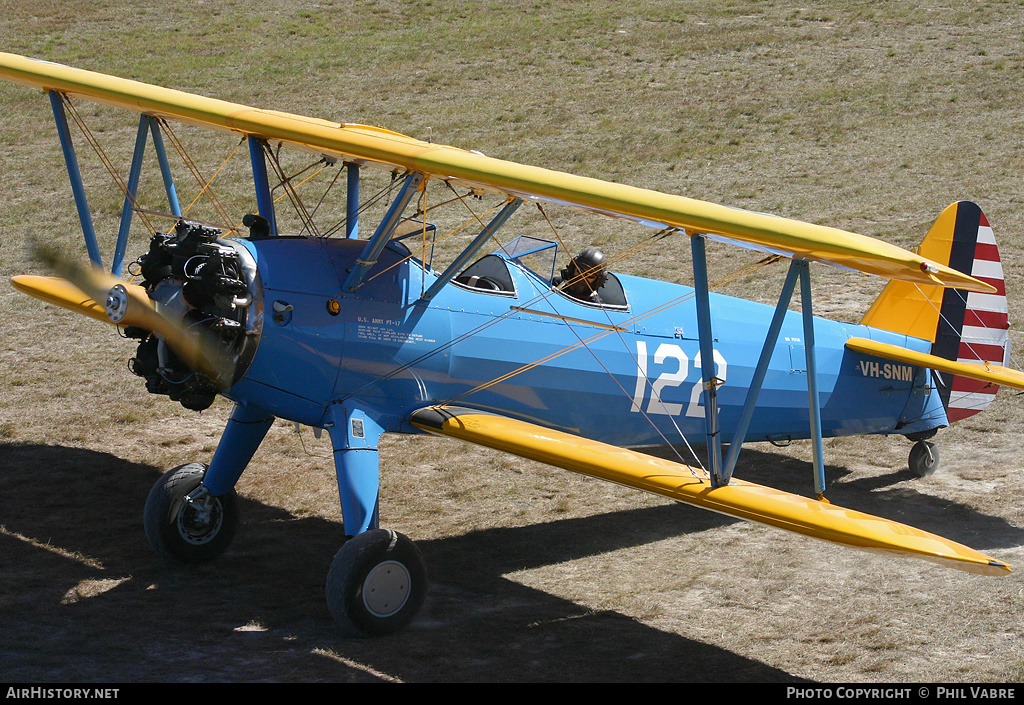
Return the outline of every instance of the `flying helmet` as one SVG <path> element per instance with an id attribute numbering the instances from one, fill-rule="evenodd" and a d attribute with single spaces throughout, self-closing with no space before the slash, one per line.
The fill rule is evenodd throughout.
<path id="1" fill-rule="evenodd" d="M 605 269 L 606 256 L 598 249 L 591 246 L 582 251 L 570 261 L 568 266 L 562 270 L 563 281 L 571 281 L 582 275 L 589 277 L 593 276 L 597 278 L 592 285 L 595 291 L 603 285 L 607 277 Z"/>

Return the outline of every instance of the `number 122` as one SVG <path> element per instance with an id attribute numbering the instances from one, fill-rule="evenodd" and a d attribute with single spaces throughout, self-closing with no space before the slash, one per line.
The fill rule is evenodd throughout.
<path id="1" fill-rule="evenodd" d="M 678 362 L 676 370 L 663 372 L 652 383 L 648 384 L 648 360 L 647 341 L 637 341 L 637 376 L 631 412 L 640 412 L 649 386 L 652 392 L 646 408 L 647 414 L 677 416 L 683 411 L 683 404 L 662 401 L 666 389 L 680 386 L 685 382 L 689 372 L 689 357 L 678 345 L 670 343 L 660 344 L 654 354 L 654 365 L 661 365 L 672 359 Z M 704 417 L 704 411 L 699 399 L 703 388 L 701 376 L 701 357 L 699 351 L 694 358 L 693 363 L 699 379 L 693 384 L 686 410 L 685 417 Z M 713 355 L 716 366 L 715 375 L 723 384 L 726 380 L 727 362 L 716 348 Z"/>

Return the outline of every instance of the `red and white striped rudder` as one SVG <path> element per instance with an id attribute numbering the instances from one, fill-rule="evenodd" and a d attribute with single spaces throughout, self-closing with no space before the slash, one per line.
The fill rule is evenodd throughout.
<path id="1" fill-rule="evenodd" d="M 989 222 L 979 207 L 974 203 L 964 201 L 954 204 L 956 211 L 948 265 L 992 285 L 998 291 L 988 294 L 952 289 L 944 291 L 932 353 L 947 359 L 965 362 L 988 362 L 1001 365 L 1009 364 L 1008 310 L 1003 273 L 998 250 Z M 950 423 L 961 420 L 984 410 L 995 397 L 999 386 L 962 377 L 945 375 L 940 381 L 940 391 Z"/>

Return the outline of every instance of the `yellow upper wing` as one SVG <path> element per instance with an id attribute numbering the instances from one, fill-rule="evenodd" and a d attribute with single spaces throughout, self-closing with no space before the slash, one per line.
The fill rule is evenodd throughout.
<path id="1" fill-rule="evenodd" d="M 835 543 L 870 550 L 913 556 L 969 572 L 988 575 L 1003 575 L 1010 572 L 1009 566 L 953 541 L 900 523 L 759 485 L 734 479 L 728 485 L 713 488 L 708 480 L 684 465 L 525 422 L 469 409 L 449 408 L 426 408 L 414 413 L 410 420 L 414 426 L 430 433 L 454 437 L 653 493 L 724 514 L 768 525 Z"/>
<path id="2" fill-rule="evenodd" d="M 259 109 L 6 53 L 0 53 L 0 78 L 154 116 L 257 137 L 345 160 L 403 168 L 453 183 L 500 192 L 514 197 L 569 206 L 654 225 L 685 228 L 690 234 L 706 234 L 806 260 L 823 262 L 889 278 L 985 292 L 994 290 L 989 285 L 889 243 L 850 232 L 658 192 L 501 160 L 453 147 L 428 143 L 382 129 L 360 125 L 347 125 L 270 110 Z"/>

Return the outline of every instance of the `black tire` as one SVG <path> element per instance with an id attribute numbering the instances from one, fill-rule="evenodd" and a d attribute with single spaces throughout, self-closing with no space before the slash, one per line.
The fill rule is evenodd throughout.
<path id="1" fill-rule="evenodd" d="M 928 477 L 935 473 L 940 464 L 940 457 L 938 447 L 933 443 L 922 440 L 915 443 L 910 452 L 908 462 L 909 469 L 919 477 L 923 478 Z"/>
<path id="2" fill-rule="evenodd" d="M 403 628 L 411 621 L 422 605 L 427 592 L 428 582 L 425 564 L 418 549 L 412 541 L 402 534 L 389 530 L 375 529 L 360 534 L 347 541 L 334 557 L 326 582 L 326 595 L 329 609 L 335 621 L 347 636 L 361 637 L 378 636 L 393 633 Z"/>
<path id="3" fill-rule="evenodd" d="M 200 563 L 209 561 L 221 555 L 231 543 L 237 530 L 238 520 L 237 498 L 234 490 L 227 494 L 215 497 L 206 494 L 189 501 L 185 498 L 201 484 L 207 467 L 197 462 L 177 467 L 161 476 L 150 492 L 144 509 L 144 525 L 146 536 L 154 550 L 169 560 L 187 563 Z"/>

